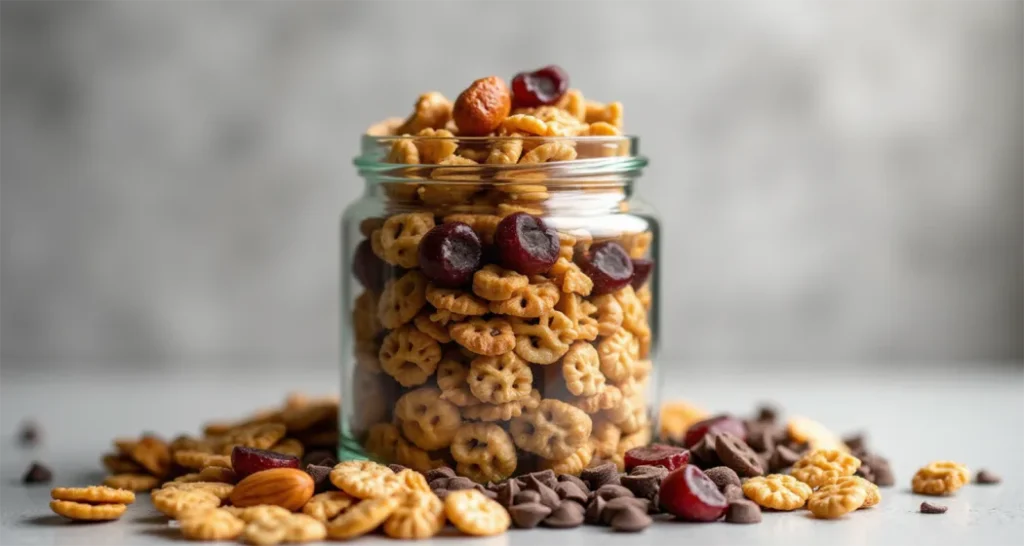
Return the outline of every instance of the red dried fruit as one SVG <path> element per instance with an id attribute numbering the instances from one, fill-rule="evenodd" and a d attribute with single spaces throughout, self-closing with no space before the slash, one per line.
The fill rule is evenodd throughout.
<path id="1" fill-rule="evenodd" d="M 494 237 L 501 265 L 507 269 L 511 269 L 525 275 L 543 274 L 548 272 L 557 259 L 559 250 L 559 239 L 556 231 L 548 227 L 541 219 L 523 212 L 517 212 L 506 217 L 499 222 Z"/>
<path id="2" fill-rule="evenodd" d="M 721 518 L 728 508 L 728 502 L 714 483 L 697 467 L 693 465 L 687 465 L 669 473 L 662 482 L 659 492 L 660 503 L 666 511 L 685 520 L 700 522 L 711 522 Z"/>
<path id="3" fill-rule="evenodd" d="M 569 78 L 565 71 L 556 65 L 551 65 L 532 72 L 523 72 L 516 75 L 512 81 L 513 104 L 514 108 L 527 107 L 533 107 L 553 104 L 559 100 L 567 90 L 569 85 Z"/>
<path id="4" fill-rule="evenodd" d="M 423 273 L 437 285 L 450 288 L 456 288 L 464 285 L 471 280 L 473 275 L 481 267 L 482 245 L 480 238 L 470 226 L 461 222 L 449 222 L 433 227 L 421 240 L 418 247 L 419 264 Z"/>
<path id="5" fill-rule="evenodd" d="M 598 295 L 617 291 L 630 283 L 634 275 L 633 262 L 626 251 L 619 243 L 612 241 L 593 244 L 587 253 L 576 254 L 575 261 L 581 269 L 594 283 L 592 294 Z"/>
<path id="6" fill-rule="evenodd" d="M 729 415 L 722 414 L 696 423 L 690 426 L 687 430 L 684 438 L 683 445 L 688 448 L 691 448 L 699 442 L 705 435 L 708 431 L 719 432 L 729 432 L 746 442 L 747 434 L 746 428 L 743 422 Z"/>
<path id="7" fill-rule="evenodd" d="M 277 468 L 299 468 L 300 460 L 296 457 L 271 451 L 241 446 L 237 446 L 232 449 L 231 457 L 232 467 L 239 479 L 243 478 L 257 472 Z"/>
<path id="8" fill-rule="evenodd" d="M 647 446 L 630 449 L 625 454 L 624 460 L 627 472 L 638 466 L 644 465 L 661 466 L 671 471 L 688 464 L 690 457 L 689 451 L 684 448 L 662 444 L 652 444 Z"/>
<path id="9" fill-rule="evenodd" d="M 353 274 L 356 278 L 364 287 L 377 292 L 381 292 L 387 279 L 387 264 L 382 260 L 373 252 L 371 244 L 369 240 L 363 240 L 357 246 L 353 257 L 352 270 Z"/>
<path id="10" fill-rule="evenodd" d="M 632 259 L 634 273 L 631 282 L 632 287 L 638 290 L 646 283 L 650 276 L 654 266 L 654 262 L 650 259 L 641 258 L 639 259 Z"/>

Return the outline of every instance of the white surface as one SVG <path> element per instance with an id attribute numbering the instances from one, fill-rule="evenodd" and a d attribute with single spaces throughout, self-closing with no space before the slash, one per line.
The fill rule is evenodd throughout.
<path id="1" fill-rule="evenodd" d="M 766 514 L 761 525 L 658 523 L 641 535 L 615 535 L 605 528 L 587 527 L 571 530 L 516 531 L 491 539 L 430 540 L 430 544 L 545 545 L 640 544 L 801 544 L 830 545 L 863 544 L 1012 544 L 1024 540 L 1024 495 L 1021 454 L 1024 449 L 1024 377 L 1018 369 L 963 365 L 959 376 L 946 371 L 938 377 L 933 367 L 894 368 L 888 371 L 848 366 L 846 376 L 815 377 L 807 372 L 750 372 L 735 374 L 716 368 L 691 365 L 667 373 L 665 398 L 688 398 L 716 410 L 748 411 L 756 401 L 770 398 L 784 403 L 788 411 L 815 416 L 840 432 L 862 428 L 871 431 L 871 444 L 892 460 L 899 485 L 883 490 L 882 506 L 832 522 L 812 520 L 806 512 Z M 0 433 L 0 544 L 117 545 L 125 544 L 164 545 L 180 538 L 151 507 L 144 494 L 118 523 L 71 525 L 48 510 L 48 486 L 25 487 L 17 481 L 32 459 L 42 460 L 55 470 L 55 485 L 96 484 L 102 475 L 99 459 L 113 437 L 149 430 L 167 435 L 197 429 L 200 423 L 211 418 L 240 416 L 260 406 L 275 404 L 290 390 L 325 393 L 337 391 L 337 375 L 323 372 L 251 375 L 243 370 L 210 372 L 192 368 L 179 370 L 175 375 L 123 375 L 117 376 L 4 374 L 0 383 Z M 909 482 L 915 468 L 933 459 L 962 460 L 974 470 L 984 466 L 1004 476 L 999 486 L 966 486 L 953 498 L 934 499 L 909 494 Z M 14 439 L 19 422 L 28 416 L 41 423 L 44 434 L 42 446 L 34 450 L 19 449 Z M 918 506 L 924 499 L 950 506 L 945 515 L 919 515 Z M 361 539 L 361 543 L 385 544 L 383 539 Z"/>

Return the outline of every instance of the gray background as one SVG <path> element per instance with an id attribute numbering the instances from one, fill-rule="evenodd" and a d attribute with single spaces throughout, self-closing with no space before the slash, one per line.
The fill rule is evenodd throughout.
<path id="1" fill-rule="evenodd" d="M 380 118 L 407 113 L 417 93 L 436 88 L 453 97 L 474 78 L 559 63 L 588 97 L 625 102 L 628 131 L 640 135 L 652 163 L 640 184 L 640 194 L 659 205 L 665 220 L 663 354 L 691 362 L 891 362 L 1022 359 L 1024 330 L 1023 5 L 1019 1 L 482 3 L 382 2 L 340 3 L 2 2 L 1 304 L 3 369 L 113 365 L 168 367 L 193 362 L 254 365 L 309 363 L 331 366 L 337 347 L 337 215 L 362 189 L 350 163 L 362 128 Z"/>

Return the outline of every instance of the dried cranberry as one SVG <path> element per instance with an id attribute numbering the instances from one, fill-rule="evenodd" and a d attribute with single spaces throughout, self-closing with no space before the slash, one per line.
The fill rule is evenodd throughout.
<path id="1" fill-rule="evenodd" d="M 231 456 L 232 468 L 240 479 L 257 472 L 275 468 L 299 468 L 300 461 L 297 457 L 266 450 L 240 446 L 235 446 L 232 451 Z"/>
<path id="2" fill-rule="evenodd" d="M 688 464 L 690 457 L 689 451 L 683 448 L 661 444 L 652 444 L 647 446 L 630 449 L 625 454 L 625 467 L 628 472 L 640 465 L 661 466 L 671 471 Z"/>
<path id="3" fill-rule="evenodd" d="M 639 259 L 632 259 L 634 274 L 631 283 L 634 289 L 639 289 L 646 283 L 650 276 L 654 266 L 653 260 L 641 258 Z"/>
<path id="4" fill-rule="evenodd" d="M 726 511 L 729 503 L 716 486 L 697 466 L 687 465 L 668 474 L 662 482 L 659 492 L 660 504 L 668 512 L 687 521 L 710 522 L 719 519 Z"/>
<path id="5" fill-rule="evenodd" d="M 575 260 L 581 269 L 594 283 L 592 294 L 598 295 L 613 292 L 622 288 L 629 284 L 634 275 L 633 263 L 627 252 L 619 243 L 612 241 L 593 244 L 587 253 L 576 254 Z"/>
<path id="6" fill-rule="evenodd" d="M 565 71 L 556 65 L 551 65 L 532 72 L 523 72 L 516 75 L 512 80 L 513 106 L 517 108 L 524 107 L 532 107 L 555 104 L 565 93 L 569 85 L 569 78 Z"/>
<path id="7" fill-rule="evenodd" d="M 418 249 L 419 264 L 423 273 L 437 285 L 446 287 L 455 288 L 466 284 L 481 265 L 482 245 L 480 238 L 469 225 L 461 222 L 449 222 L 434 227 L 421 239 Z"/>
<path id="8" fill-rule="evenodd" d="M 387 267 L 386 263 L 382 260 L 373 252 L 371 244 L 369 240 L 363 240 L 357 246 L 354 255 L 352 266 L 352 271 L 357 280 L 365 287 L 376 292 L 380 292 L 383 288 L 387 277 L 386 273 Z"/>
<path id="9" fill-rule="evenodd" d="M 499 222 L 494 237 L 500 261 L 502 266 L 526 275 L 545 274 L 558 259 L 559 243 L 557 232 L 546 225 L 541 219 L 523 212 L 518 212 L 506 217 Z"/>
<path id="10" fill-rule="evenodd" d="M 697 444 L 705 435 L 708 431 L 721 432 L 727 432 L 731 433 L 745 441 L 747 436 L 745 425 L 739 420 L 729 415 L 718 415 L 691 425 L 686 432 L 683 443 L 685 447 L 690 448 Z"/>

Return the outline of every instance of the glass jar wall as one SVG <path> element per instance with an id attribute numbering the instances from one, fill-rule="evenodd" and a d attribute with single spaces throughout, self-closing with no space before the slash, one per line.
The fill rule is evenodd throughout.
<path id="1" fill-rule="evenodd" d="M 624 451 L 650 441 L 658 404 L 655 356 L 658 339 L 657 273 L 659 226 L 652 210 L 631 195 L 646 159 L 638 154 L 635 137 L 462 138 L 365 136 L 356 165 L 367 186 L 363 197 L 346 209 L 341 221 L 341 281 L 342 459 L 369 458 L 384 463 L 397 463 L 422 471 L 445 465 L 481 483 L 543 469 L 575 474 L 590 465 L 611 461 L 622 467 Z M 504 164 L 484 160 L 508 152 L 522 159 Z M 424 156 L 448 157 L 437 164 L 419 165 Z"/>

